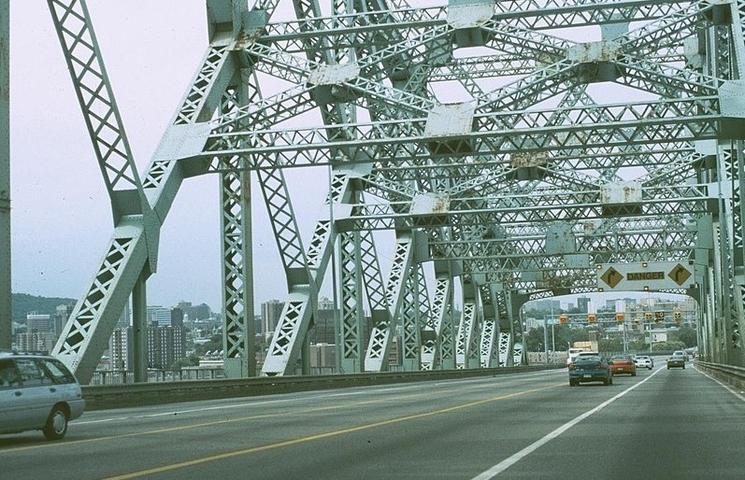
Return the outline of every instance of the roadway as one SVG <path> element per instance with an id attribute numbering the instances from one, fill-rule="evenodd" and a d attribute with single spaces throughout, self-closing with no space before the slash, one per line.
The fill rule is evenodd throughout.
<path id="1" fill-rule="evenodd" d="M 0 436 L 0 470 L 3 479 L 44 478 L 66 479 L 117 478 L 196 479 L 214 478 L 289 479 L 414 479 L 559 478 L 588 479 L 743 478 L 745 474 L 745 398 L 691 368 L 667 370 L 659 359 L 655 371 L 642 370 L 637 377 L 616 376 L 614 386 L 588 385 L 569 388 L 565 370 L 468 379 L 188 403 L 165 406 L 90 412 L 71 424 L 65 441 L 46 443 L 39 432 Z"/>

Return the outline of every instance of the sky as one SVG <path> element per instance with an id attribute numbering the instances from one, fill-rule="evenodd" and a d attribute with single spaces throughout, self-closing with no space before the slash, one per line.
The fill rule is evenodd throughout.
<path id="1" fill-rule="evenodd" d="M 86 290 L 101 259 L 113 229 L 108 200 L 45 0 L 14 0 L 11 6 L 11 161 L 13 292 L 47 296 L 79 298 Z M 208 42 L 204 0 L 129 0 L 125 1 L 87 0 L 106 65 L 138 167 L 142 173 L 199 66 Z M 185 181 L 161 232 L 159 270 L 148 282 L 148 304 L 171 306 L 182 300 L 208 304 L 220 311 L 220 238 L 218 177 L 210 174 Z M 286 283 L 265 209 L 254 180 L 253 241 L 256 311 L 264 300 L 286 297 Z M 327 190 L 326 168 L 291 170 L 286 173 L 301 233 L 307 244 Z M 391 232 L 379 235 L 378 249 L 384 274 L 389 269 L 393 239 Z M 612 101 L 622 100 L 629 92 L 616 88 L 604 93 Z M 272 20 L 286 19 L 291 13 L 282 9 Z M 321 294 L 331 296 L 328 280 Z"/>
<path id="2" fill-rule="evenodd" d="M 109 202 L 86 131 L 45 0 L 15 0 L 11 7 L 11 166 L 13 291 L 37 295 L 78 298 L 85 292 L 99 264 L 113 229 Z M 129 0 L 122 2 L 91 0 L 87 1 L 125 127 L 139 169 L 142 173 L 200 64 L 207 45 L 205 0 Z M 214 309 L 220 310 L 220 237 L 218 176 L 209 175 L 185 181 L 162 230 L 158 271 L 148 283 L 148 303 L 169 306 L 181 300 L 205 302 Z M 254 255 L 256 310 L 262 301 L 286 296 L 286 284 L 265 209 L 254 184 Z M 318 216 L 326 186 L 327 170 L 318 169 L 287 174 L 303 237 L 308 237 Z"/>

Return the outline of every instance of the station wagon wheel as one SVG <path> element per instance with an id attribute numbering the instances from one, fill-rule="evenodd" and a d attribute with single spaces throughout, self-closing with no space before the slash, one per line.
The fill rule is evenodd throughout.
<path id="1" fill-rule="evenodd" d="M 68 425 L 68 421 L 67 414 L 61 406 L 55 405 L 50 413 L 46 424 L 42 431 L 47 440 L 55 440 L 62 439 L 66 433 Z"/>

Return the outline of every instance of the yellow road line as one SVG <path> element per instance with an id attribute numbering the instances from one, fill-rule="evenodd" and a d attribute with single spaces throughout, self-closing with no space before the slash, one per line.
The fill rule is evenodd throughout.
<path id="1" fill-rule="evenodd" d="M 561 383 L 489 398 L 432 411 L 389 419 L 342 429 L 312 435 L 251 448 L 217 454 L 197 459 L 162 466 L 107 478 L 106 480 L 124 480 L 142 477 L 206 463 L 273 449 L 281 448 L 346 434 L 433 416 L 460 410 L 488 403 L 524 395 L 558 387 L 565 384 Z"/>
<path id="2" fill-rule="evenodd" d="M 245 421 L 278 417 L 303 415 L 322 411 L 339 409 L 393 401 L 422 396 L 421 392 L 407 395 L 401 395 L 379 399 L 360 401 L 347 404 L 312 408 L 299 411 L 255 415 L 180 426 L 115 435 L 97 437 L 89 439 L 36 444 L 27 446 L 7 449 L 0 449 L 0 455 L 37 449 L 62 448 L 95 442 L 115 440 L 119 439 L 173 432 Z M 513 379 L 502 384 L 516 383 Z M 437 393 L 446 393 L 452 390 Z"/>
<path id="3" fill-rule="evenodd" d="M 199 423 L 131 433 L 107 436 L 97 437 L 89 439 L 40 444 L 1 450 L 0 454 L 17 452 L 43 448 L 64 447 L 96 442 L 132 437 L 151 435 L 207 427 L 224 424 L 234 423 L 258 419 L 292 416 L 296 416 L 328 410 L 332 410 L 363 405 L 393 401 L 397 401 L 402 399 L 421 396 L 421 394 L 413 394 L 387 398 L 355 402 L 351 404 L 343 405 L 337 405 L 313 408 L 292 412 L 283 412 L 267 414 L 263 414 Z"/>

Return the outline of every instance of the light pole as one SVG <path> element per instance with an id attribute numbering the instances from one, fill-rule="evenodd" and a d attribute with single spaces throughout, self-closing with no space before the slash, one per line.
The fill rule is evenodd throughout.
<path id="1" fill-rule="evenodd" d="M 548 347 L 547 328 L 547 319 L 544 313 L 544 347 L 545 359 L 545 363 L 548 364 Z"/>

